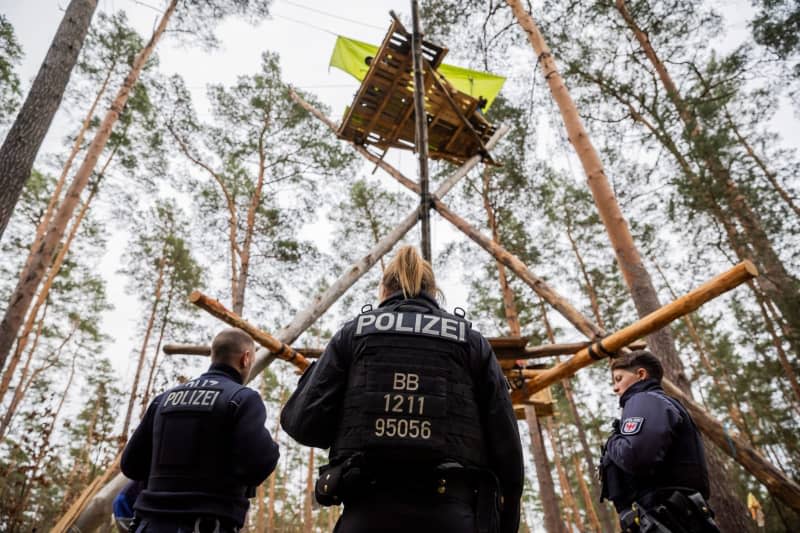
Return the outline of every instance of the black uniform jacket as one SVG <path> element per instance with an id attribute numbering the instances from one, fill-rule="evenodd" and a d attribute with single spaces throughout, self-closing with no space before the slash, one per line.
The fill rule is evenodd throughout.
<path id="1" fill-rule="evenodd" d="M 632 499 L 651 490 L 663 487 L 685 487 L 699 491 L 704 497 L 708 497 L 708 479 L 703 445 L 699 433 L 685 408 L 672 398 L 667 397 L 658 381 L 649 379 L 632 384 L 620 398 L 620 404 L 623 409 L 619 429 L 607 441 L 602 464 L 612 463 L 624 472 L 630 488 L 616 491 L 628 493 L 623 500 Z M 612 497 L 616 504 L 627 505 L 629 502 Z"/>
<path id="2" fill-rule="evenodd" d="M 499 479 L 505 503 L 502 519 L 502 531 L 516 531 L 519 522 L 520 502 L 523 486 L 523 468 L 521 444 L 505 378 L 487 340 L 471 328 L 467 341 L 469 345 L 469 364 L 481 420 L 482 432 L 488 456 L 488 467 Z M 351 321 L 335 334 L 321 357 L 301 378 L 297 388 L 284 407 L 281 416 L 281 424 L 287 433 L 301 444 L 326 449 L 333 444 L 342 415 L 343 400 L 347 386 L 356 321 Z M 412 299 L 406 299 L 403 304 L 439 308 L 438 304 L 427 295 L 421 294 Z M 403 300 L 402 293 L 395 293 L 381 303 L 380 308 Z"/>
<path id="3" fill-rule="evenodd" d="M 265 426 L 266 410 L 258 392 L 243 386 L 240 372 L 224 364 L 212 364 L 208 371 L 197 378 L 212 380 L 224 389 L 234 392 L 226 407 L 232 435 L 203 434 L 202 438 L 225 443 L 222 453 L 230 455 L 224 458 L 203 456 L 202 450 L 220 450 L 219 446 L 187 446 L 186 434 L 172 442 L 155 443 L 154 421 L 168 391 L 157 396 L 150 404 L 144 417 L 127 444 L 121 459 L 121 471 L 132 480 L 148 480 L 153 466 L 153 450 L 171 447 L 173 454 L 190 454 L 185 459 L 195 470 L 169 490 L 154 490 L 150 487 L 142 492 L 136 503 L 135 510 L 149 514 L 218 515 L 241 523 L 249 504 L 244 493 L 228 494 L 220 487 L 255 487 L 262 483 L 275 468 L 279 457 L 279 450 Z M 229 464 L 214 485 L 215 493 L 200 487 L 202 478 L 220 464 Z"/>

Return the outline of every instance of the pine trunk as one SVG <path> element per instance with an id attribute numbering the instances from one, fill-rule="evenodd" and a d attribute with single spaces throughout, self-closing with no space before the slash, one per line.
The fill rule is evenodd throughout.
<path id="1" fill-rule="evenodd" d="M 97 0 L 72 0 L 67 7 L 52 43 L 26 98 L 0 149 L 0 174 L 2 181 L 0 188 L 0 238 L 2 236 L 25 184 L 30 176 L 36 157 L 54 116 L 59 107 L 73 68 L 77 60 L 97 5 Z M 4 357 L 0 356 L 0 368 L 4 367 Z"/>
<path id="2" fill-rule="evenodd" d="M 40 246 L 50 222 L 54 211 L 60 203 L 61 195 L 66 179 L 74 161 L 80 151 L 85 135 L 94 116 L 95 110 L 106 90 L 114 69 L 113 64 L 109 69 L 105 78 L 81 125 L 80 129 L 74 141 L 69 154 L 65 162 L 45 211 L 38 223 L 33 241 L 26 262 L 23 272 L 27 271 L 33 259 L 35 250 Z"/>
<path id="3" fill-rule="evenodd" d="M 551 446 L 553 453 L 553 459 L 559 478 L 559 483 L 563 500 L 562 501 L 565 507 L 570 509 L 572 516 L 572 521 L 580 532 L 585 530 L 582 517 L 569 481 L 568 476 L 563 463 L 556 433 L 557 426 L 553 423 L 552 418 L 548 417 L 546 423 Z M 599 532 L 599 523 L 595 531 Z"/>
<path id="4" fill-rule="evenodd" d="M 593 500 L 585 481 L 586 478 L 580 465 L 580 461 L 576 454 L 573 459 L 576 475 L 582 496 L 593 526 L 598 533 L 605 531 L 611 531 L 614 529 L 601 529 L 600 523 L 593 504 Z"/>
<path id="5" fill-rule="evenodd" d="M 524 409 L 529 428 L 531 443 L 531 452 L 533 456 L 544 516 L 544 525 L 547 533 L 565 533 L 560 517 L 559 505 L 555 495 L 555 489 L 540 426 L 534 408 L 526 405 Z"/>
<path id="6" fill-rule="evenodd" d="M 47 311 L 47 306 L 45 306 L 41 317 L 38 322 L 33 342 L 28 352 L 26 360 L 19 377 L 18 384 L 15 390 L 10 403 L 5 412 L 0 423 L 0 441 L 2 441 L 13 417 L 27 389 L 25 385 L 39 340 L 41 336 Z M 0 401 L 2 400 L 2 396 L 0 396 Z"/>
<path id="7" fill-rule="evenodd" d="M 307 470 L 304 504 L 304 508 L 303 533 L 312 533 L 314 524 L 313 525 L 312 502 L 314 495 L 314 450 L 312 447 L 309 451 L 309 456 Z"/>
<path id="8" fill-rule="evenodd" d="M 145 361 L 150 338 L 160 303 L 161 303 L 161 295 L 166 265 L 165 249 L 162 249 L 162 255 L 158 263 L 158 275 L 155 286 L 151 311 L 146 327 L 139 355 L 132 385 L 120 440 L 120 446 L 123 447 L 127 439 L 135 401 L 137 396 L 142 369 Z"/>
<path id="9" fill-rule="evenodd" d="M 58 274 L 80 226 L 97 191 L 97 187 L 93 187 L 88 197 L 74 221 L 66 240 L 62 245 L 49 270 L 47 278 L 43 284 L 29 313 L 25 324 L 17 341 L 16 347 L 0 383 L 0 403 L 7 392 L 11 380 L 26 346 L 40 308 L 44 305 L 48 298 L 50 290 Z"/>
<path id="10" fill-rule="evenodd" d="M 585 429 L 572 392 L 571 378 L 566 378 L 560 382 L 564 391 L 580 441 L 584 457 L 591 473 L 597 472 L 592 452 L 588 442 Z M 596 478 L 593 474 L 590 479 L 595 500 L 586 499 L 586 506 L 593 523 L 598 518 L 595 509 L 595 502 L 598 507 L 603 526 L 599 531 L 614 531 L 616 521 L 613 517 L 608 504 L 601 503 L 601 489 Z M 545 301 L 540 298 L 542 313 L 542 319 L 548 339 L 552 344 L 555 340 L 555 335 L 547 315 Z"/>
<path id="11" fill-rule="evenodd" d="M 147 381 L 142 397 L 141 405 L 140 418 L 144 416 L 149 403 L 152 392 L 153 383 L 158 367 L 160 352 L 166 328 L 170 320 L 170 311 L 172 302 L 174 297 L 175 283 L 175 275 L 174 268 L 169 278 L 169 287 L 165 301 L 165 307 L 162 313 L 161 324 L 159 330 L 159 336 L 154 350 Z"/>
<path id="12" fill-rule="evenodd" d="M 49 226 L 46 235 L 41 244 L 35 251 L 30 265 L 24 270 L 12 295 L 0 326 L 0 368 L 4 367 L 10 350 L 34 295 L 49 265 L 54 252 L 79 201 L 81 193 L 85 188 L 107 143 L 113 128 L 142 70 L 155 47 L 176 7 L 178 0 L 172 0 L 147 44 L 138 54 L 129 73 L 126 77 L 87 151 L 86 157 L 79 168 L 64 199 Z"/>

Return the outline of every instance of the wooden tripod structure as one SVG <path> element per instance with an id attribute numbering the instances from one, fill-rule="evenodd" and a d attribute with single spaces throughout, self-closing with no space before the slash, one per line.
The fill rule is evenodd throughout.
<path id="1" fill-rule="evenodd" d="M 442 199 L 462 177 L 478 165 L 509 129 L 502 127 L 491 130 L 491 138 L 482 143 L 481 150 L 464 154 L 461 164 L 430 196 L 430 206 L 510 270 L 577 329 L 590 340 L 573 347 L 575 355 L 565 362 L 542 372 L 522 373 L 522 384 L 511 396 L 518 404 L 536 403 L 531 395 L 562 379 L 571 376 L 581 368 L 610 356 L 636 340 L 656 331 L 714 298 L 758 275 L 755 268 L 747 262 L 738 265 L 684 296 L 611 335 L 581 313 L 515 256 L 491 239 L 482 234 L 444 204 Z M 326 311 L 345 292 L 415 226 L 421 215 L 419 209 L 415 209 L 350 267 L 326 290 L 314 298 L 307 307 L 299 312 L 290 323 L 274 336 L 259 330 L 243 319 L 226 310 L 217 301 L 193 292 L 192 301 L 227 323 L 246 330 L 264 347 L 257 352 L 250 379 L 259 374 L 278 357 L 302 369 L 309 365 L 306 356 L 316 355 L 308 350 L 291 348 L 291 344 Z M 723 426 L 675 385 L 664 379 L 664 389 L 684 404 L 703 433 L 767 487 L 771 494 L 793 509 L 800 511 L 800 485 L 789 479 L 743 439 L 724 430 Z M 125 481 L 124 475 L 118 474 L 90 500 L 92 486 L 79 498 L 80 507 L 71 508 L 60 523 L 65 529 L 73 523 L 83 531 L 97 526 L 107 515 L 97 509 L 108 511 L 111 501 Z M 420 186 L 365 147 L 364 137 L 347 137 L 342 134 L 348 121 L 353 122 L 354 111 L 346 116 L 342 129 L 292 91 L 291 96 L 297 103 L 329 126 L 333 132 L 349 140 L 356 151 L 415 193 L 422 194 Z M 514 347 L 509 358 L 526 360 L 528 349 L 517 340 L 506 342 Z M 191 352 L 202 353 L 205 347 L 191 347 Z M 171 347 L 173 354 L 182 349 Z M 113 476 L 113 467 L 105 476 Z M 546 61 L 552 61 L 547 51 Z"/>

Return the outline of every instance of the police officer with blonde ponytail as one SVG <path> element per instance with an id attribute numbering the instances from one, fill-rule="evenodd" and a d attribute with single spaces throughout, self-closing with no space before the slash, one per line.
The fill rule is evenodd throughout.
<path id="1" fill-rule="evenodd" d="M 423 260 L 415 248 L 405 245 L 385 268 L 380 288 L 380 305 L 375 309 L 367 308 L 335 334 L 319 361 L 306 371 L 281 414 L 281 424 L 288 434 L 304 445 L 329 449 L 330 463 L 321 468 L 316 487 L 316 499 L 323 505 L 345 505 L 335 531 L 345 533 L 370 532 L 517 532 L 523 483 L 522 455 L 519 434 L 504 377 L 487 340 L 473 329 L 462 313 L 455 315 L 442 310 L 435 299 L 439 293 L 430 264 Z"/>

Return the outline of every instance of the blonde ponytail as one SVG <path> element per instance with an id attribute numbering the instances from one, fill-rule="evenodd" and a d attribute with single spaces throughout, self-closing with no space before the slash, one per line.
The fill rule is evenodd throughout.
<path id="1" fill-rule="evenodd" d="M 431 265 L 421 257 L 415 247 L 406 245 L 400 248 L 394 257 L 386 267 L 381 282 L 385 295 L 401 290 L 406 298 L 417 296 L 422 292 L 428 293 L 432 298 L 436 296 L 438 291 Z"/>

